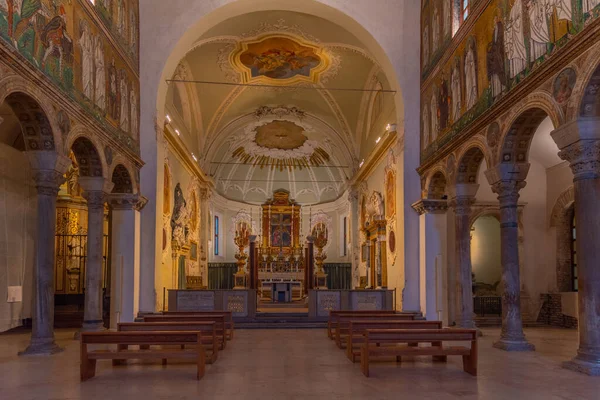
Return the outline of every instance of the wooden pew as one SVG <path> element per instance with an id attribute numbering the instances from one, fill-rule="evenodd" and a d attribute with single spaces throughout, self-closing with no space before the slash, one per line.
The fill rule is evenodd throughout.
<path id="1" fill-rule="evenodd" d="M 218 355 L 218 351 L 220 344 L 217 336 L 216 323 L 212 322 L 162 322 L 118 323 L 116 331 L 124 332 L 181 331 L 197 331 L 202 332 L 202 343 L 204 347 L 210 351 L 210 355 L 206 361 L 209 365 L 217 361 Z M 119 345 L 119 350 L 127 350 L 127 344 Z M 113 365 L 118 365 L 120 360 L 113 360 Z M 181 345 L 183 349 L 186 345 Z"/>
<path id="2" fill-rule="evenodd" d="M 231 311 L 163 311 L 162 314 L 165 315 L 173 315 L 177 316 L 186 315 L 218 315 L 223 314 L 225 317 L 225 326 L 227 330 L 227 339 L 229 340 L 233 339 L 234 331 L 234 323 Z"/>
<path id="3" fill-rule="evenodd" d="M 216 314 L 212 315 L 147 315 L 143 316 L 143 322 L 215 322 L 216 326 L 216 331 L 217 337 L 220 343 L 220 350 L 225 349 L 227 340 L 226 341 L 225 324 L 225 316 L 222 314 Z"/>
<path id="4" fill-rule="evenodd" d="M 135 359 L 182 359 L 195 360 L 197 367 L 197 380 L 201 379 L 205 372 L 205 350 L 202 344 L 202 333 L 197 331 L 165 332 L 154 331 L 150 332 L 118 332 L 105 331 L 101 332 L 82 332 L 80 340 L 80 378 L 82 382 L 95 376 L 96 361 L 103 359 L 112 360 Z M 111 345 L 124 346 L 137 345 L 141 346 L 168 345 L 187 345 L 194 344 L 195 348 L 179 349 L 153 349 L 101 350 L 88 350 L 88 345 Z"/>
<path id="5" fill-rule="evenodd" d="M 371 314 L 349 314 L 339 315 L 335 324 L 335 329 L 334 336 L 335 342 L 338 348 L 344 348 L 342 340 L 346 338 L 349 332 L 349 327 L 350 321 L 357 320 L 390 320 L 413 321 L 417 314 L 385 314 L 373 313 Z"/>
<path id="6" fill-rule="evenodd" d="M 367 329 L 442 329 L 442 321 L 427 321 L 423 320 L 419 321 L 377 320 L 351 320 L 349 327 L 349 334 L 345 339 L 347 357 L 354 363 L 360 358 L 360 348 L 364 342 L 364 334 Z M 342 346 L 344 341 L 342 338 Z"/>
<path id="7" fill-rule="evenodd" d="M 457 329 L 447 328 L 443 329 L 410 330 L 404 329 L 382 330 L 366 329 L 364 342 L 361 347 L 361 370 L 365 376 L 369 377 L 369 363 L 372 357 L 391 356 L 396 356 L 396 361 L 400 362 L 402 356 L 429 355 L 440 361 L 446 361 L 448 355 L 460 355 L 463 359 L 463 370 L 473 376 L 477 376 L 477 331 L 473 329 Z M 458 341 L 471 341 L 471 347 L 455 346 L 447 347 L 443 346 L 443 342 L 455 342 Z M 409 346 L 378 346 L 382 344 L 394 345 L 411 343 L 430 343 L 435 344 L 429 347 Z"/>
<path id="8" fill-rule="evenodd" d="M 327 337 L 334 341 L 334 335 L 335 325 L 337 321 L 337 317 L 340 315 L 350 314 L 354 314 L 358 315 L 363 314 L 371 314 L 375 313 L 382 314 L 396 314 L 397 312 L 393 310 L 375 310 L 377 311 L 372 310 L 340 311 L 330 310 L 328 321 L 327 332 Z"/>

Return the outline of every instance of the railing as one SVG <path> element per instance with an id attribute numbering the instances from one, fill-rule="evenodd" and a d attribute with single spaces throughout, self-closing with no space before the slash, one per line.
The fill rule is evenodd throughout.
<path id="1" fill-rule="evenodd" d="M 474 313 L 478 316 L 502 316 L 502 308 L 501 297 L 497 296 L 479 296 L 473 298 L 474 304 Z"/>

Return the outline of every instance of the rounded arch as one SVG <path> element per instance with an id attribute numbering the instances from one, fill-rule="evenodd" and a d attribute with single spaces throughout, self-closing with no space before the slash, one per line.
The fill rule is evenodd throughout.
<path id="1" fill-rule="evenodd" d="M 196 21 L 190 24 L 184 24 L 177 31 L 182 33 L 174 44 L 173 40 L 166 45 L 170 46 L 169 55 L 165 61 L 158 81 L 156 105 L 157 115 L 157 123 L 162 126 L 165 116 L 165 104 L 168 86 L 167 80 L 174 75 L 178 65 L 188 51 L 201 36 L 212 28 L 230 18 L 258 11 L 283 10 L 298 12 L 318 16 L 333 22 L 350 32 L 369 49 L 375 59 L 382 67 L 392 89 L 397 91 L 399 96 L 395 96 L 397 117 L 397 121 L 404 121 L 404 110 L 403 97 L 397 78 L 397 74 L 386 52 L 369 31 L 350 15 L 353 11 L 351 7 L 329 1 L 337 6 L 325 4 L 325 1 L 305 0 L 301 2 L 293 1 L 251 0 L 239 0 L 226 3 L 222 0 L 191 7 L 188 11 L 188 16 L 195 15 Z M 418 11 L 418 5 L 409 5 Z M 366 25 L 373 22 L 365 20 Z M 358 18 L 361 14 L 354 12 Z"/>
<path id="2" fill-rule="evenodd" d="M 485 208 L 476 209 L 473 211 L 469 218 L 469 226 L 472 227 L 477 220 L 482 217 L 487 216 L 491 216 L 495 218 L 500 222 L 500 212 L 499 208 L 496 207 L 492 208 L 487 208 L 483 207 Z"/>
<path id="3" fill-rule="evenodd" d="M 564 116 L 562 110 L 558 109 L 548 93 L 542 92 L 536 92 L 525 99 L 524 105 L 514 110 L 509 118 L 509 122 L 502 131 L 502 136 L 500 140 L 496 156 L 496 161 L 503 163 L 528 162 L 529 158 L 529 151 L 533 137 L 537 129 L 545 118 L 549 117 L 555 130 L 564 123 Z"/>
<path id="4" fill-rule="evenodd" d="M 40 126 L 45 125 L 51 130 L 43 135 L 41 135 L 41 127 L 39 134 L 34 135 L 40 139 L 37 139 L 38 148 L 34 149 L 29 147 L 30 142 L 25 144 L 26 148 L 30 150 L 49 150 L 60 151 L 63 143 L 60 126 L 53 102 L 37 87 L 30 82 L 15 74 L 9 74 L 0 80 L 0 104 L 10 99 L 19 100 L 24 100 L 22 104 L 27 109 L 32 112 L 34 116 L 42 114 L 46 121 L 40 121 Z M 23 128 L 24 134 L 28 137 L 28 132 Z M 59 153 L 64 155 L 69 153 Z M 20 121 L 22 119 L 17 116 Z M 26 136 L 25 141 L 28 141 Z"/>
<path id="5" fill-rule="evenodd" d="M 131 193 L 135 194 L 139 193 L 138 183 L 135 178 L 137 173 L 136 170 L 126 158 L 119 154 L 113 157 L 113 161 L 109 167 L 108 176 L 112 178 L 115 172 L 115 169 L 120 166 L 126 169 L 128 174 L 131 179 L 132 189 Z"/>
<path id="6" fill-rule="evenodd" d="M 114 185 L 112 191 L 114 193 L 133 194 L 134 190 L 133 180 L 127 168 L 122 164 L 116 165 L 111 174 L 111 180 Z"/>
<path id="7" fill-rule="evenodd" d="M 96 176 L 111 177 L 108 173 L 109 167 L 105 157 L 104 151 L 100 151 L 105 147 L 96 138 L 89 134 L 88 130 L 83 125 L 77 125 L 71 129 L 64 142 L 65 144 L 63 151 L 67 154 L 72 150 L 76 157 L 77 161 L 81 168 L 80 172 L 82 176 Z M 87 175 L 83 170 L 84 166 L 79 157 L 87 158 L 88 166 L 93 167 L 95 172 L 91 175 Z M 75 146 L 80 150 L 80 154 L 77 153 Z"/>
<path id="8" fill-rule="evenodd" d="M 443 167 L 438 165 L 432 169 L 426 181 L 427 199 L 443 199 L 447 194 L 447 187 L 448 183 L 447 174 Z"/>
<path id="9" fill-rule="evenodd" d="M 566 212 L 573 207 L 575 199 L 574 196 L 574 186 L 570 186 L 568 189 L 561 193 L 561 194 L 557 199 L 553 207 L 552 212 L 550 216 L 549 227 L 557 227 L 560 223 Z"/>
<path id="10" fill-rule="evenodd" d="M 101 177 L 105 176 L 104 171 L 104 167 L 100 157 L 100 153 L 97 148 L 91 140 L 84 136 L 79 136 L 72 142 L 71 149 L 78 163 L 80 176 L 91 177 Z"/>
<path id="11" fill-rule="evenodd" d="M 490 158 L 486 147 L 480 139 L 469 141 L 458 154 L 457 160 L 458 158 L 457 170 L 455 176 L 456 183 L 477 183 L 479 170 L 483 160 L 489 169 L 490 164 Z"/>

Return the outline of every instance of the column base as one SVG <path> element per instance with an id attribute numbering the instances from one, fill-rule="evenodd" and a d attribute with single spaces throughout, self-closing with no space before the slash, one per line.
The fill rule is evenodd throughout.
<path id="1" fill-rule="evenodd" d="M 39 342 L 35 340 L 32 340 L 31 343 L 25 350 L 18 353 L 19 356 L 47 356 L 59 353 L 65 350 L 58 346 L 53 339 L 49 341 L 45 340 Z"/>
<path id="2" fill-rule="evenodd" d="M 600 362 L 598 363 L 588 362 L 580 360 L 574 357 L 574 359 L 562 363 L 562 367 L 570 370 L 592 376 L 600 376 Z"/>
<path id="3" fill-rule="evenodd" d="M 499 349 L 506 351 L 535 351 L 535 346 L 525 340 L 519 341 L 513 341 L 501 339 L 493 344 L 493 347 Z"/>
<path id="4" fill-rule="evenodd" d="M 98 321 L 90 321 L 88 322 L 84 321 L 81 329 L 78 331 L 74 333 L 74 337 L 75 341 L 80 339 L 81 332 L 98 332 L 106 330 L 107 329 L 103 326 L 104 322 L 102 320 Z"/>

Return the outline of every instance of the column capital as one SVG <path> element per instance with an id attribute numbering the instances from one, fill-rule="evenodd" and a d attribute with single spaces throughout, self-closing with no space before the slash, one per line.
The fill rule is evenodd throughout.
<path id="1" fill-rule="evenodd" d="M 38 194 L 47 195 L 57 196 L 61 185 L 65 182 L 64 174 L 58 171 L 54 170 L 34 170 L 33 177 Z"/>
<path id="2" fill-rule="evenodd" d="M 212 189 L 209 187 L 201 187 L 199 190 L 201 200 L 207 201 L 211 199 L 212 195 Z"/>
<path id="3" fill-rule="evenodd" d="M 347 199 L 349 202 L 358 201 L 359 196 L 360 192 L 358 188 L 356 187 L 350 187 L 348 191 L 348 195 Z"/>
<path id="4" fill-rule="evenodd" d="M 430 199 L 422 199 L 410 205 L 419 215 L 428 214 L 445 214 L 448 208 L 448 203 L 446 200 Z"/>
<path id="5" fill-rule="evenodd" d="M 555 142 L 560 150 L 562 150 L 575 143 L 581 141 L 589 141 L 600 140 L 600 117 L 586 118 L 581 117 L 579 118 L 568 122 L 555 129 L 551 134 L 552 138 Z"/>
<path id="6" fill-rule="evenodd" d="M 112 208 L 116 210 L 132 210 L 141 211 L 147 203 L 148 199 L 138 194 L 126 194 L 115 193 L 106 196 L 109 203 Z"/>
<path id="7" fill-rule="evenodd" d="M 72 162 L 68 157 L 65 157 L 53 151 L 28 151 L 27 155 L 33 171 L 33 179 L 39 194 L 43 194 L 57 196 L 60 187 L 65 181 L 64 175 L 68 169 Z"/>
<path id="8" fill-rule="evenodd" d="M 558 154 L 561 159 L 568 161 L 574 176 L 574 181 L 588 179 L 596 179 L 600 178 L 600 140 L 582 140 L 572 144 L 561 150 Z"/>
<path id="9" fill-rule="evenodd" d="M 114 186 L 113 183 L 102 177 L 84 177 L 79 177 L 79 184 L 83 190 L 82 197 L 86 199 L 88 208 L 87 210 L 103 208 L 108 196 Z"/>

